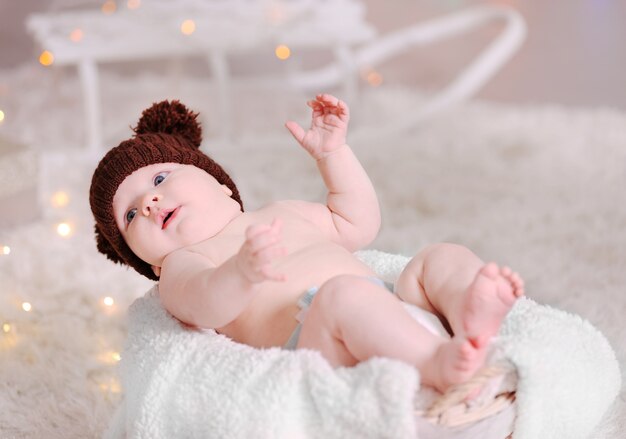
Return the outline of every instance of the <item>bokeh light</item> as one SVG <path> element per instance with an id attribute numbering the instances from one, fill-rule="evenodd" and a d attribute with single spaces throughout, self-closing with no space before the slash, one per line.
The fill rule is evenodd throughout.
<path id="1" fill-rule="evenodd" d="M 291 51 L 288 46 L 284 45 L 278 45 L 275 49 L 275 54 L 277 58 L 281 60 L 285 60 L 289 58 L 291 54 Z"/>
<path id="2" fill-rule="evenodd" d="M 103 363 L 112 365 L 120 361 L 121 359 L 121 355 L 119 352 L 115 351 L 103 351 L 98 355 L 98 359 Z"/>
<path id="3" fill-rule="evenodd" d="M 195 30 L 196 26 L 194 21 L 189 19 L 182 22 L 180 29 L 181 31 L 184 35 L 191 35 Z"/>
<path id="4" fill-rule="evenodd" d="M 117 394 L 121 392 L 121 386 L 119 382 L 114 378 L 110 378 L 107 382 L 100 383 L 99 386 L 100 390 L 105 393 L 110 393 Z"/>
<path id="5" fill-rule="evenodd" d="M 45 50 L 40 54 L 39 58 L 39 62 L 44 66 L 49 66 L 53 64 L 54 60 L 54 56 L 51 51 Z"/>
<path id="6" fill-rule="evenodd" d="M 378 72 L 374 70 L 369 70 L 365 75 L 365 79 L 368 84 L 373 87 L 377 87 L 379 86 L 383 83 L 383 79 L 382 75 Z"/>
<path id="7" fill-rule="evenodd" d="M 69 203 L 69 196 L 66 192 L 62 191 L 58 191 L 53 194 L 51 199 L 51 203 L 53 207 L 58 208 L 67 206 Z"/>
<path id="8" fill-rule="evenodd" d="M 117 10 L 117 6 L 115 1 L 111 0 L 108 0 L 103 3 L 101 10 L 103 13 L 108 15 L 112 14 Z"/>
<path id="9" fill-rule="evenodd" d="M 70 40 L 77 43 L 78 42 L 80 42 L 83 38 L 84 34 L 82 30 L 79 28 L 75 28 L 70 34 Z"/>
<path id="10" fill-rule="evenodd" d="M 69 236 L 71 234 L 72 230 L 71 226 L 67 223 L 61 223 L 57 225 L 57 232 L 60 236 L 65 237 Z"/>

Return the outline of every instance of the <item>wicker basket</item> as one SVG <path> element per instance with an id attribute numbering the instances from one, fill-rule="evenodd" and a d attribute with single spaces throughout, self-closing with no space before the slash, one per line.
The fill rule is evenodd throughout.
<path id="1" fill-rule="evenodd" d="M 472 437 L 503 439 L 511 439 L 516 412 L 515 397 L 515 391 L 517 383 L 517 375 L 514 367 L 510 362 L 503 361 L 484 368 L 467 382 L 451 388 L 444 394 L 435 399 L 427 409 L 416 409 L 416 416 L 417 426 L 420 438 L 457 439 Z"/>

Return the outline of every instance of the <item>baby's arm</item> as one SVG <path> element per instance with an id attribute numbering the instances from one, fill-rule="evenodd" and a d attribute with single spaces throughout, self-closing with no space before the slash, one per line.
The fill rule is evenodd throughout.
<path id="1" fill-rule="evenodd" d="M 220 328 L 235 320 L 248 305 L 256 292 L 258 284 L 266 280 L 283 281 L 285 276 L 274 271 L 271 266 L 272 261 L 286 252 L 280 241 L 281 222 L 277 220 L 271 225 L 262 224 L 249 227 L 246 232 L 246 240 L 237 254 L 216 267 L 206 256 L 183 249 L 173 253 L 164 260 L 159 285 L 160 297 L 164 307 L 178 319 L 192 325 L 207 328 Z"/>
<path id="2" fill-rule="evenodd" d="M 356 250 L 370 243 L 377 235 L 380 225 L 380 209 L 374 188 L 364 169 L 346 142 L 346 136 L 349 119 L 349 108 L 345 103 L 330 95 L 317 95 L 315 100 L 307 102 L 313 109 L 311 128 L 306 131 L 295 122 L 289 121 L 286 126 L 294 137 L 317 161 L 318 168 L 328 190 L 327 202 L 326 204 L 332 219 L 329 227 L 332 238 L 351 250 Z"/>

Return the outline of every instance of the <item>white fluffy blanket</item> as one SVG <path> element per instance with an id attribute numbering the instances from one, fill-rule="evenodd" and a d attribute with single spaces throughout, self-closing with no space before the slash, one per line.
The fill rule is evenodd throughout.
<path id="1" fill-rule="evenodd" d="M 344 368 L 333 370 L 318 353 L 310 351 L 285 351 L 277 348 L 261 350 L 238 344 L 212 331 L 201 332 L 184 327 L 164 311 L 158 299 L 158 288 L 154 288 L 132 305 L 129 315 L 129 333 L 121 364 L 121 374 L 125 395 L 105 438 L 238 438 L 261 437 L 281 438 L 304 437 L 337 438 L 418 438 L 412 407 L 415 394 L 419 389 L 419 374 L 412 368 L 399 362 L 383 359 L 374 359 L 349 369 Z M 518 415 L 513 439 L 586 438 L 599 421 L 619 391 L 621 384 L 619 368 L 613 351 L 601 333 L 581 318 L 522 298 L 507 317 L 498 341 L 503 353 L 517 366 L 520 379 L 518 386 Z M 370 251 L 358 254 L 385 279 L 392 279 L 407 261 L 405 257 Z"/>

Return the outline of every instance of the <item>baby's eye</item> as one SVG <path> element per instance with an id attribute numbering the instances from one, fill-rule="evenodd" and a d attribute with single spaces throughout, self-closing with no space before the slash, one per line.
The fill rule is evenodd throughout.
<path id="1" fill-rule="evenodd" d="M 137 210 L 138 209 L 134 208 L 130 210 L 129 210 L 126 215 L 126 219 L 127 223 L 131 223 L 135 216 L 136 216 Z"/>
<path id="2" fill-rule="evenodd" d="M 167 172 L 161 172 L 155 176 L 153 182 L 155 187 L 156 186 L 157 186 L 163 182 L 169 173 Z"/>

